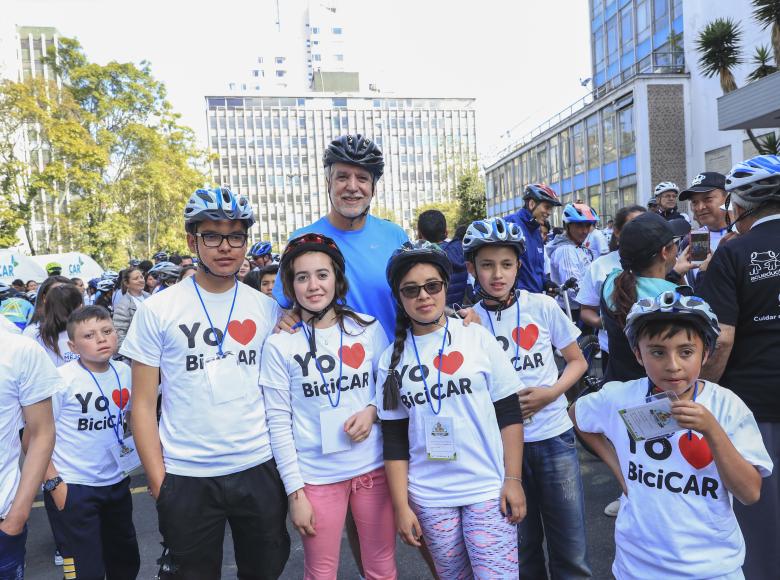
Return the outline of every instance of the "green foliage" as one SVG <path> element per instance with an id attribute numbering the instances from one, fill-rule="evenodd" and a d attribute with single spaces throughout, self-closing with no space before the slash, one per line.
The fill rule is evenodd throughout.
<path id="1" fill-rule="evenodd" d="M 771 39 L 774 55 L 775 64 L 780 66 L 780 0 L 752 0 L 753 8 L 753 18 L 766 28 L 771 26 Z"/>
<path id="2" fill-rule="evenodd" d="M 384 206 L 377 204 L 372 204 L 370 211 L 371 215 L 381 219 L 387 220 L 394 223 L 400 223 L 396 214 L 393 210 Z"/>
<path id="3" fill-rule="evenodd" d="M 446 219 L 448 234 L 451 237 L 454 233 L 459 223 L 460 206 L 457 202 L 452 201 L 448 202 L 438 202 L 428 203 L 420 206 L 413 212 L 413 222 L 412 226 L 416 228 L 417 221 L 421 213 L 428 210 L 437 210 L 443 213 Z"/>
<path id="4" fill-rule="evenodd" d="M 757 139 L 760 147 L 757 147 L 759 154 L 764 155 L 780 155 L 780 140 L 775 132 L 770 132 Z"/>
<path id="5" fill-rule="evenodd" d="M 755 47 L 755 52 L 751 61 L 755 68 L 748 76 L 748 80 L 752 82 L 765 77 L 778 71 L 778 69 L 772 62 L 772 56 L 768 47 L 763 45 Z"/>
<path id="6" fill-rule="evenodd" d="M 67 248 L 88 253 L 103 265 L 117 268 L 125 265 L 129 257 L 146 257 L 162 246 L 174 250 L 185 250 L 181 211 L 191 191 L 205 183 L 205 154 L 197 149 L 192 130 L 181 126 L 166 97 L 165 86 L 153 77 L 148 63 L 109 63 L 103 66 L 89 61 L 76 40 L 61 38 L 57 53 L 46 57 L 60 78 L 60 84 L 33 79 L 20 83 L 5 82 L 0 88 L 0 211 L 5 207 L 24 223 L 29 240 L 33 207 L 39 208 L 45 194 L 52 229 L 48 245 L 35 248 L 43 253 Z M 17 158 L 26 149 L 19 145 L 25 137 L 32 159 Z M 0 213 L 0 236 L 4 235 L 6 226 Z"/>
<path id="7" fill-rule="evenodd" d="M 707 24 L 700 33 L 696 41 L 696 48 L 699 55 L 699 65 L 701 73 L 707 77 L 719 76 L 721 87 L 724 93 L 731 92 L 737 88 L 732 69 L 742 62 L 741 50 L 742 31 L 738 23 L 731 19 L 718 18 Z"/>
<path id="8" fill-rule="evenodd" d="M 469 223 L 486 217 L 486 210 L 485 187 L 483 179 L 479 174 L 478 168 L 476 165 L 462 171 L 458 179 L 455 195 L 459 205 L 458 224 L 465 223 Z"/>

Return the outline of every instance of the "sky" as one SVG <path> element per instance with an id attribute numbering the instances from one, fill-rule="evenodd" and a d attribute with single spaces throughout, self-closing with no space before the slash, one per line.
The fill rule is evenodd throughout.
<path id="1" fill-rule="evenodd" d="M 588 0 L 471 0 L 339 0 L 339 10 L 344 13 L 348 46 L 361 73 L 376 81 L 381 89 L 405 97 L 475 97 L 477 101 L 477 140 L 482 161 L 488 161 L 489 152 L 507 143 L 507 130 L 516 139 L 587 94 L 579 80 L 590 77 Z M 226 94 L 229 81 L 244 78 L 274 27 L 274 0 L 133 0 L 3 0 L 4 19 L 18 25 L 56 26 L 62 35 L 79 39 L 89 59 L 99 63 L 149 60 L 154 76 L 165 83 L 171 103 L 185 124 L 193 128 L 205 146 L 205 94 Z M 296 0 L 281 0 L 284 14 Z"/>

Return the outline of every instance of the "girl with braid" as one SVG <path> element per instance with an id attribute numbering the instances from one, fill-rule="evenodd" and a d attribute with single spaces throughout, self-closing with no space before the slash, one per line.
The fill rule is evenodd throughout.
<path id="1" fill-rule="evenodd" d="M 526 512 L 521 476 L 523 436 L 521 408 L 516 394 L 521 387 L 516 372 L 494 338 L 481 325 L 464 326 L 460 319 L 450 319 L 444 315 L 446 290 L 451 275 L 451 263 L 439 247 L 427 242 L 405 244 L 392 255 L 385 272 L 396 302 L 395 342 L 380 356 L 376 398 L 382 423 L 384 460 L 399 536 L 408 545 L 419 546 L 424 538 L 441 579 L 518 577 L 517 524 Z"/>

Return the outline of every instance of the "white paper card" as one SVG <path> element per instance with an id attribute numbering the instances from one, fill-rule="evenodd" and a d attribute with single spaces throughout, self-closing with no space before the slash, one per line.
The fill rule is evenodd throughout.
<path id="1" fill-rule="evenodd" d="M 426 451 L 428 460 L 452 461 L 457 458 L 454 429 L 454 423 L 451 417 L 434 416 L 425 418 Z"/>
<path id="2" fill-rule="evenodd" d="M 121 470 L 126 476 L 141 465 L 141 461 L 136 449 L 132 436 L 123 438 L 123 443 L 114 442 L 109 448 L 110 453 Z"/>
<path id="3" fill-rule="evenodd" d="M 217 355 L 205 361 L 205 368 L 211 392 L 211 397 L 214 404 L 220 404 L 232 401 L 245 396 L 248 391 L 247 379 L 244 371 L 238 363 L 237 357 L 230 351 L 221 356 Z"/>
<path id="4" fill-rule="evenodd" d="M 352 446 L 352 441 L 345 431 L 344 426 L 345 423 L 353 413 L 348 407 L 327 407 L 320 410 L 320 421 L 322 450 L 323 454 L 329 454 L 349 450 Z"/>
<path id="5" fill-rule="evenodd" d="M 678 398 L 674 392 L 665 392 L 648 398 L 646 403 L 636 406 L 622 409 L 618 411 L 626 426 L 631 437 L 636 441 L 648 440 L 667 436 L 682 429 L 672 415 L 671 403 Z"/>

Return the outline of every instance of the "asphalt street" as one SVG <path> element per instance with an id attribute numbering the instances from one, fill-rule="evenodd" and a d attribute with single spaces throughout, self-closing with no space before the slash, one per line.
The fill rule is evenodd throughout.
<path id="1" fill-rule="evenodd" d="M 614 554 L 614 519 L 606 517 L 603 513 L 604 506 L 619 495 L 619 488 L 604 465 L 580 449 L 580 456 L 586 502 L 586 515 L 589 555 L 595 579 L 611 578 L 610 569 Z M 131 486 L 133 490 L 134 518 L 141 554 L 141 569 L 138 578 L 142 580 L 152 580 L 157 572 L 156 560 L 160 555 L 161 551 L 156 512 L 153 500 L 146 490 L 146 483 L 142 474 L 133 475 Z M 41 502 L 36 502 L 29 524 L 26 578 L 33 580 L 61 580 L 63 570 L 53 565 L 54 545 L 44 509 Z M 416 550 L 408 547 L 399 542 L 397 552 L 400 579 L 411 580 L 430 578 L 426 566 Z M 291 555 L 282 577 L 286 580 L 300 579 L 303 575 L 303 550 L 298 534 L 290 528 L 292 543 Z M 339 578 L 356 580 L 358 575 L 345 538 L 343 538 Z M 228 529 L 224 550 L 223 579 L 233 579 L 237 577 L 233 557 L 232 540 Z"/>

